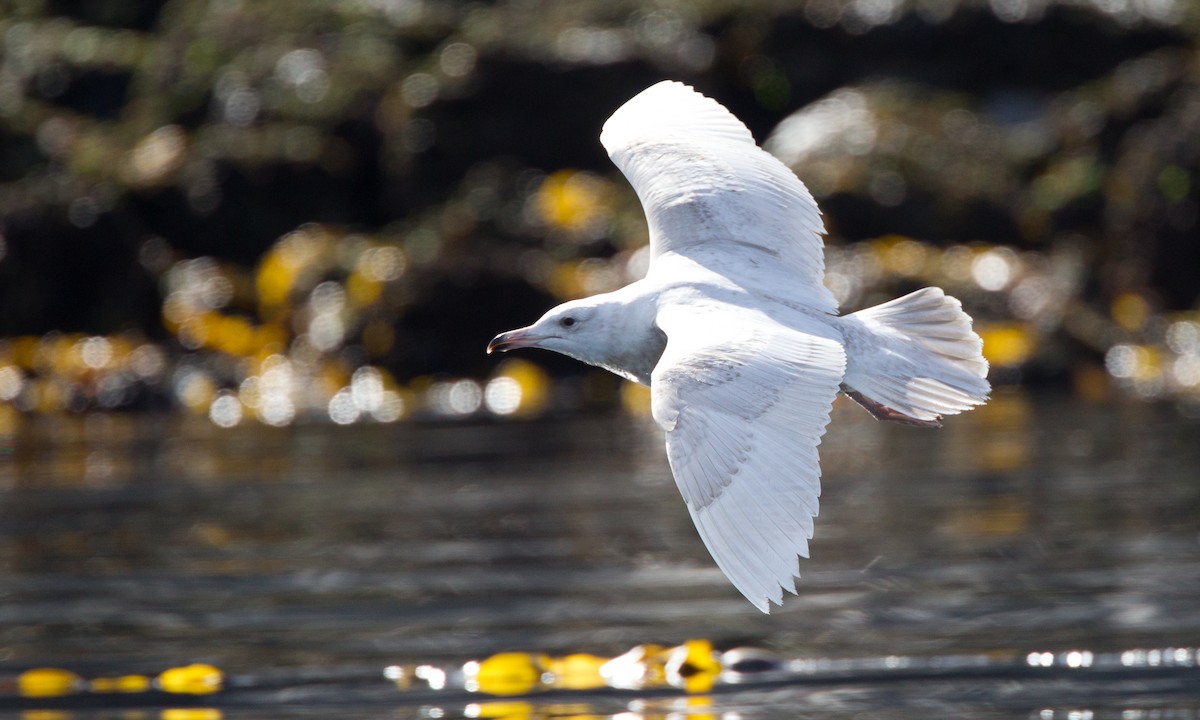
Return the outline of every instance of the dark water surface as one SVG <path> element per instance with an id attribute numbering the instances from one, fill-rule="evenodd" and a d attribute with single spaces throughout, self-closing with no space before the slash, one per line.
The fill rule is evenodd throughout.
<path id="1" fill-rule="evenodd" d="M 748 718 L 954 713 L 988 717 L 1198 717 L 1200 707 L 1200 423 L 1163 406 L 1108 405 L 1000 394 L 986 407 L 931 431 L 881 424 L 840 400 L 822 450 L 825 489 L 810 561 L 803 561 L 799 595 L 766 617 L 741 598 L 707 557 L 669 475 L 659 433 L 648 420 L 617 416 L 509 422 L 217 429 L 198 421 L 125 416 L 30 421 L 8 438 L 0 464 L 0 696 L 1 709 L 66 708 L 65 717 L 158 717 L 120 709 L 173 704 L 153 695 L 82 694 L 43 700 L 16 697 L 12 678 L 33 667 L 66 668 L 85 678 L 155 672 L 199 661 L 223 670 L 226 691 L 186 702 L 234 717 L 412 717 L 601 715 Z M 673 645 L 702 637 L 721 650 L 750 645 L 794 662 L 722 675 L 712 695 L 688 696 L 676 689 L 553 691 L 500 707 L 453 681 L 463 663 L 506 651 L 616 656 L 643 642 Z M 382 677 L 385 666 L 422 664 L 450 672 L 446 690 L 416 682 L 404 691 Z"/>

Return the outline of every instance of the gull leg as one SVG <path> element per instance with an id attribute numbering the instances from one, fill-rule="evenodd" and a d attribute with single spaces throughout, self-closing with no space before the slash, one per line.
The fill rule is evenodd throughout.
<path id="1" fill-rule="evenodd" d="M 920 420 L 877 402 L 842 384 L 841 388 L 844 393 L 878 420 L 888 421 L 911 426 L 929 428 L 938 428 L 942 427 L 940 416 L 932 420 Z"/>

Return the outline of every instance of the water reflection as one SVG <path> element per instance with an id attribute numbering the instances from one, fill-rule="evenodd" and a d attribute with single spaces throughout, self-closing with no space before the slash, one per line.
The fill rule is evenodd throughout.
<path id="1" fill-rule="evenodd" d="M 432 703 L 458 715 L 493 678 L 517 678 L 520 691 L 581 689 L 598 677 L 605 687 L 656 687 L 635 678 L 658 678 L 678 691 L 718 691 L 714 712 L 732 712 L 747 702 L 757 715 L 777 716 L 779 694 L 804 707 L 869 708 L 888 697 L 951 697 L 963 707 L 1038 707 L 1003 690 L 1036 669 L 1043 703 L 1076 702 L 1116 675 L 1128 694 L 1146 689 L 1122 673 L 1173 667 L 1163 684 L 1196 677 L 1194 648 L 1200 644 L 1200 540 L 1197 423 L 1155 405 L 1112 406 L 1003 394 L 937 433 L 885 425 L 840 402 L 823 449 L 825 480 L 822 511 L 798 596 L 763 617 L 730 588 L 697 538 L 667 470 L 659 435 L 647 419 L 619 415 L 501 422 L 218 428 L 201 417 L 35 417 L 4 435 L 0 459 L 0 677 L 41 667 L 65 669 L 84 679 L 157 676 L 169 669 L 211 665 L 227 675 L 222 703 L 251 686 L 264 703 L 280 691 L 343 678 L 346 702 Z M 979 663 L 993 679 L 914 675 L 914 668 L 946 669 L 953 657 Z M 871 684 L 878 673 L 901 670 L 927 684 L 884 692 Z M 458 710 L 450 710 L 419 666 L 440 670 Z M 630 699 L 582 698 L 598 712 L 631 712 Z M 721 688 L 739 683 L 771 692 L 736 698 Z M 805 676 L 819 691 L 788 689 Z M 1083 680 L 1064 669 L 1105 670 Z"/>

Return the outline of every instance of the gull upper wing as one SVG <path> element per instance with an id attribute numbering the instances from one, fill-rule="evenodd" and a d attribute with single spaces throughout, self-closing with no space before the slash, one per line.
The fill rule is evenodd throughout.
<path id="1" fill-rule="evenodd" d="M 722 105 L 678 82 L 664 81 L 648 88 L 620 107 L 606 122 L 600 138 L 610 157 L 632 184 L 643 205 L 649 226 L 652 259 L 671 252 L 686 256 L 746 287 L 766 287 L 769 295 L 786 286 L 786 299 L 830 313 L 836 313 L 837 302 L 823 284 L 824 268 L 823 225 L 817 205 L 804 185 L 784 164 L 758 147 L 748 129 Z"/>
<path id="2" fill-rule="evenodd" d="M 845 369 L 845 352 L 827 327 L 812 319 L 791 327 L 780 324 L 760 311 L 718 304 L 702 307 L 660 308 L 657 323 L 667 336 L 667 346 L 652 376 L 652 407 L 655 420 L 666 430 L 667 450 L 672 472 L 700 535 L 719 567 L 741 593 L 762 611 L 769 612 L 769 601 L 781 604 L 783 588 L 795 593 L 794 577 L 799 574 L 797 555 L 806 557 L 818 506 L 820 469 L 817 450 Z"/>

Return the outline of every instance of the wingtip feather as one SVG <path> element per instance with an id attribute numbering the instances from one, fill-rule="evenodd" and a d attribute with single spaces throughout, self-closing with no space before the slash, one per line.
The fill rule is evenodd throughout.
<path id="1" fill-rule="evenodd" d="M 693 134 L 697 133 L 754 143 L 753 136 L 743 123 L 718 102 L 679 81 L 663 80 L 639 92 L 619 107 L 604 124 L 600 136 L 601 143 L 612 157 L 633 144 L 652 137 L 669 137 L 683 130 Z"/>

